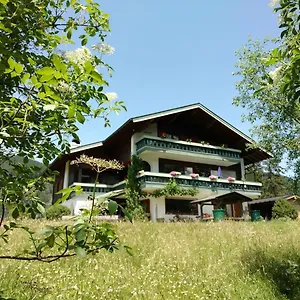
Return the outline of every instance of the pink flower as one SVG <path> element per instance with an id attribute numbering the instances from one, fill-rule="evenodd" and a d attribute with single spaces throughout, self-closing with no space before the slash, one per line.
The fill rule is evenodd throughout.
<path id="1" fill-rule="evenodd" d="M 196 178 L 200 176 L 198 175 L 200 174 L 192 173 L 189 175 L 193 178 Z"/>
<path id="2" fill-rule="evenodd" d="M 218 176 L 212 175 L 210 175 L 209 178 L 211 180 L 217 180 L 218 178 Z"/>
<path id="3" fill-rule="evenodd" d="M 230 176 L 226 179 L 230 182 L 236 181 L 234 180 L 236 179 Z"/>
<path id="4" fill-rule="evenodd" d="M 176 171 L 171 171 L 170 174 L 172 176 L 177 176 L 181 175 L 181 173 Z"/>

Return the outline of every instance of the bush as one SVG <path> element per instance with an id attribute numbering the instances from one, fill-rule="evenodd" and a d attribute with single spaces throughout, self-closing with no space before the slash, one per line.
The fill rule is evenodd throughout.
<path id="1" fill-rule="evenodd" d="M 298 217 L 298 213 L 295 207 L 294 207 L 286 200 L 283 199 L 275 201 L 275 203 L 272 210 L 272 218 L 276 219 L 285 218 L 289 218 L 294 220 Z"/>
<path id="2" fill-rule="evenodd" d="M 57 205 L 53 205 L 49 207 L 46 211 L 46 218 L 49 219 L 53 220 L 54 219 L 61 219 L 63 215 L 64 216 L 72 214 L 71 213 L 70 209 L 67 207 L 59 204 Z"/>

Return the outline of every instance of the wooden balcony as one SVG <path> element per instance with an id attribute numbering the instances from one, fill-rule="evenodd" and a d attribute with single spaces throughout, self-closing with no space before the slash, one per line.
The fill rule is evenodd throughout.
<path id="1" fill-rule="evenodd" d="M 237 180 L 233 182 L 230 182 L 226 179 L 210 180 L 209 178 L 205 177 L 192 178 L 192 177 L 185 175 L 176 176 L 174 177 L 165 173 L 161 173 L 145 172 L 139 176 L 138 179 L 140 181 L 143 188 L 152 187 L 159 188 L 159 186 L 163 187 L 162 186 L 169 182 L 171 178 L 175 178 L 176 182 L 180 185 L 184 187 L 194 188 L 199 189 L 208 189 L 214 191 L 222 190 L 235 191 L 243 191 L 247 193 L 251 193 L 259 195 L 261 191 L 262 184 L 258 182 L 254 182 L 244 181 Z"/>
<path id="2" fill-rule="evenodd" d="M 145 152 L 155 152 L 174 153 L 175 155 L 201 157 L 205 159 L 213 160 L 215 159 L 237 163 L 241 160 L 241 151 L 236 149 L 224 148 L 210 145 L 191 142 L 187 142 L 178 140 L 167 139 L 158 137 L 148 136 L 144 136 L 143 138 L 136 142 L 136 151 L 138 155 L 142 154 Z"/>

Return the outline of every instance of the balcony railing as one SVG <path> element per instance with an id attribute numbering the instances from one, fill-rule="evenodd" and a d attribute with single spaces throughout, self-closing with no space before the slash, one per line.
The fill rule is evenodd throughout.
<path id="1" fill-rule="evenodd" d="M 143 186 L 154 184 L 154 185 L 161 184 L 163 185 L 169 182 L 171 178 L 175 178 L 177 183 L 184 186 L 194 188 L 203 188 L 215 190 L 221 189 L 225 189 L 233 191 L 240 191 L 260 193 L 262 184 L 257 182 L 239 181 L 230 182 L 225 179 L 211 180 L 206 177 L 199 177 L 194 179 L 189 176 L 183 175 L 174 177 L 168 174 L 162 173 L 145 172 L 137 178 Z"/>
<path id="2" fill-rule="evenodd" d="M 210 189 L 214 191 L 220 189 L 224 189 L 232 191 L 243 191 L 247 192 L 260 193 L 261 191 L 262 184 L 257 182 L 242 181 L 238 180 L 231 182 L 225 179 L 211 180 L 209 178 L 205 177 L 192 178 L 186 175 L 182 175 L 174 177 L 168 174 L 164 173 L 145 172 L 137 177 L 143 187 L 154 185 L 159 185 L 163 186 L 169 182 L 171 178 L 175 178 L 178 184 L 187 187 L 201 189 L 201 188 Z M 122 181 L 114 185 L 96 184 L 96 193 L 107 193 L 112 191 L 119 190 L 125 188 L 126 182 Z M 81 186 L 84 192 L 93 193 L 94 183 L 83 183 L 75 182 L 70 186 Z"/>
<path id="3" fill-rule="evenodd" d="M 125 181 L 122 181 L 118 183 L 113 185 L 100 184 L 96 184 L 96 193 L 107 193 L 112 191 L 119 190 L 125 188 Z M 92 193 L 94 188 L 94 183 L 86 183 L 74 182 L 70 187 L 79 186 L 82 188 L 83 192 L 87 192 Z"/>
<path id="4" fill-rule="evenodd" d="M 241 151 L 239 150 L 227 148 L 218 147 L 209 145 L 205 145 L 198 143 L 191 142 L 187 142 L 176 140 L 165 139 L 157 137 L 151 137 L 145 136 L 140 140 L 136 143 L 136 147 L 137 155 L 147 150 L 173 150 L 183 152 L 187 152 L 196 154 L 225 157 L 229 159 L 234 159 L 239 160 L 241 156 Z"/>

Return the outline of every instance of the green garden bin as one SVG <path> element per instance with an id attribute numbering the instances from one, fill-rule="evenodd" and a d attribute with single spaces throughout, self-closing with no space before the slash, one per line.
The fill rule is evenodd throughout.
<path id="1" fill-rule="evenodd" d="M 214 221 L 216 222 L 223 221 L 225 218 L 225 210 L 223 209 L 217 209 L 213 210 Z"/>
<path id="2" fill-rule="evenodd" d="M 261 217 L 260 214 L 260 210 L 252 210 L 251 213 L 251 221 L 259 221 Z"/>

